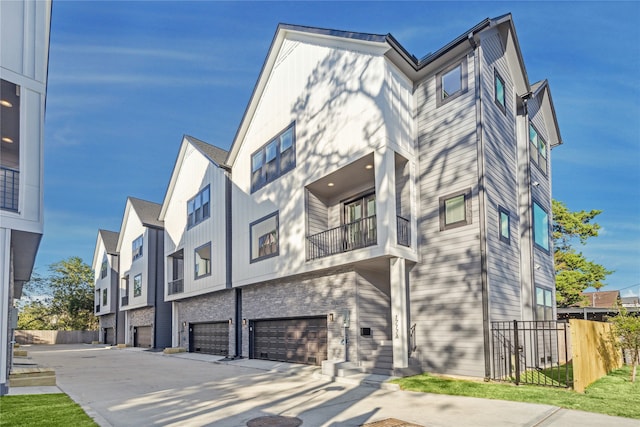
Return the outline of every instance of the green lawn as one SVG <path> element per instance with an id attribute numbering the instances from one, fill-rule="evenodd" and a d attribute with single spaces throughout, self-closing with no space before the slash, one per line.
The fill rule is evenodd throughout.
<path id="1" fill-rule="evenodd" d="M 560 407 L 624 417 L 640 419 L 640 381 L 630 383 L 630 367 L 625 366 L 596 381 L 587 388 L 584 394 L 577 393 L 573 391 L 554 387 L 532 386 L 519 386 L 503 383 L 489 383 L 469 381 L 438 377 L 427 374 L 393 380 L 392 382 L 400 385 L 403 390 L 407 390 L 432 393 L 475 397 L 552 405 Z"/>
<path id="2" fill-rule="evenodd" d="M 0 397 L 0 411 L 2 415 L 0 419 L 0 426 L 39 427 L 45 425 L 49 427 L 67 427 L 71 426 L 78 427 L 94 427 L 98 425 L 84 412 L 82 408 L 65 394 L 44 394 L 40 395 L 17 395 Z"/>

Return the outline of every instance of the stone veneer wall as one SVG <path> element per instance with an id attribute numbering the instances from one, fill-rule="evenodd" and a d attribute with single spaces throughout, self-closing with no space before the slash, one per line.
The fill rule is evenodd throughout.
<path id="1" fill-rule="evenodd" d="M 155 335 L 154 326 L 154 307 L 144 307 L 144 308 L 129 310 L 128 313 L 129 326 L 129 330 L 127 331 L 128 337 L 127 343 L 133 345 L 134 340 L 133 335 L 133 328 L 137 326 L 152 326 L 152 340 Z M 152 341 L 152 346 L 155 345 Z"/>
<path id="2" fill-rule="evenodd" d="M 113 312 L 112 314 L 110 314 L 99 316 L 99 325 L 100 329 L 107 328 L 115 328 L 115 322 L 116 316 Z"/>

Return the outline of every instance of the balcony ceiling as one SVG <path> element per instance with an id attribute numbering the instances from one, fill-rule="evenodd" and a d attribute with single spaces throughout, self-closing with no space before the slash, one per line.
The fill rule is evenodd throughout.
<path id="1" fill-rule="evenodd" d="M 343 195 L 348 194 L 354 189 L 363 188 L 368 184 L 375 187 L 374 157 L 372 153 L 360 159 L 359 159 L 348 165 L 322 178 L 307 186 L 310 191 L 318 197 L 325 200 L 330 200 Z"/>

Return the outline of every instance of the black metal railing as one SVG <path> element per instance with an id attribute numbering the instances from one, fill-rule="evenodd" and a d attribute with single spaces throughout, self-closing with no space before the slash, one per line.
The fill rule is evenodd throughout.
<path id="1" fill-rule="evenodd" d="M 168 283 L 168 294 L 170 295 L 184 292 L 184 285 L 182 277 L 181 279 L 177 279 L 172 281 Z"/>
<path id="2" fill-rule="evenodd" d="M 19 180 L 19 171 L 0 166 L 0 208 L 7 210 L 18 211 Z"/>
<path id="3" fill-rule="evenodd" d="M 491 327 L 493 360 L 492 365 L 492 380 L 513 382 L 517 384 L 528 384 L 561 387 L 573 387 L 573 376 L 572 365 L 568 363 L 570 350 L 569 345 L 569 326 L 567 322 L 551 321 L 515 321 L 492 322 Z"/>
<path id="4" fill-rule="evenodd" d="M 410 247 L 411 238 L 410 233 L 410 220 L 397 215 L 397 244 L 405 246 Z"/>
<path id="5" fill-rule="evenodd" d="M 315 234 L 307 237 L 307 259 L 311 260 L 328 256 L 370 246 L 377 244 L 377 237 L 376 216 L 374 215 Z"/>
<path id="6" fill-rule="evenodd" d="M 415 352 L 417 348 L 416 329 L 417 324 L 413 324 L 410 329 L 409 350 L 409 355 L 410 357 L 413 352 Z"/>
<path id="7" fill-rule="evenodd" d="M 122 296 L 121 299 L 121 306 L 127 306 L 129 302 L 129 298 L 128 295 L 126 296 Z"/>
<path id="8" fill-rule="evenodd" d="M 95 312 L 98 313 L 100 312 L 100 305 L 96 305 L 95 308 Z"/>

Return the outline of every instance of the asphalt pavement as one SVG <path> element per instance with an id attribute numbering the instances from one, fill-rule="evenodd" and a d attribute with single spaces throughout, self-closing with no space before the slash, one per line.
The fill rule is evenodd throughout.
<path id="1" fill-rule="evenodd" d="M 226 362 L 219 357 L 184 353 L 172 355 L 135 349 L 114 349 L 103 345 L 73 345 L 26 346 L 31 358 L 41 365 L 55 368 L 58 388 L 11 388 L 10 394 L 63 391 L 81 406 L 101 426 L 230 426 L 262 425 L 253 420 L 263 417 L 274 427 L 277 420 L 300 420 L 303 427 L 359 426 L 392 418 L 426 427 L 455 426 L 463 427 L 492 426 L 560 426 L 601 427 L 605 426 L 640 427 L 640 421 L 566 409 L 553 406 L 402 391 L 387 386 L 377 387 L 361 383 L 362 377 L 350 381 L 334 382 L 320 375 L 317 367 L 276 362 L 244 359 Z M 371 382 L 376 383 L 380 378 L 370 377 Z"/>

